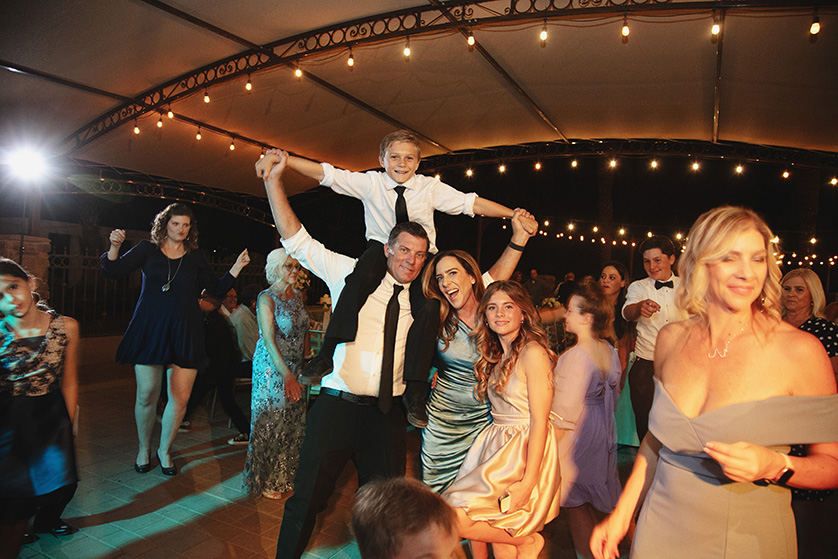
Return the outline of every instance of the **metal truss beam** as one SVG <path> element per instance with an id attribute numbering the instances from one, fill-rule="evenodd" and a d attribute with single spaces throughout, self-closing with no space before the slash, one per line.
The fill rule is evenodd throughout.
<path id="1" fill-rule="evenodd" d="M 279 66 L 291 67 L 302 59 L 359 45 L 381 43 L 404 37 L 437 34 L 459 29 L 467 25 L 474 28 L 547 20 L 574 19 L 596 16 L 632 13 L 664 13 L 672 15 L 739 9 L 751 11 L 758 10 L 809 11 L 816 7 L 837 6 L 838 0 L 824 0 L 809 2 L 798 2 L 791 0 L 710 0 L 690 2 L 675 2 L 669 0 L 502 0 L 451 0 L 440 7 L 436 5 L 426 5 L 354 20 L 304 33 L 252 48 L 184 74 L 146 91 L 86 124 L 65 139 L 60 145 L 70 144 L 73 151 L 118 127 L 149 112 L 158 112 L 178 100 L 215 85 Z M 234 36 L 237 43 L 245 40 Z"/>
<path id="2" fill-rule="evenodd" d="M 72 158 L 69 162 L 70 171 L 59 181 L 55 181 L 56 188 L 53 192 L 65 194 L 81 194 L 131 196 L 166 199 L 209 207 L 245 217 L 262 224 L 274 226 L 274 222 L 267 200 L 256 196 L 234 193 L 234 192 L 127 170 Z"/>

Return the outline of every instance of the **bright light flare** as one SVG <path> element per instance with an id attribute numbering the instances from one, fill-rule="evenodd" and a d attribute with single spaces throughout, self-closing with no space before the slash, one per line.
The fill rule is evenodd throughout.
<path id="1" fill-rule="evenodd" d="M 28 148 L 20 148 L 7 154 L 3 162 L 8 165 L 12 174 L 19 179 L 27 181 L 34 181 L 39 179 L 45 175 L 47 171 L 47 164 L 45 155 L 36 149 Z"/>

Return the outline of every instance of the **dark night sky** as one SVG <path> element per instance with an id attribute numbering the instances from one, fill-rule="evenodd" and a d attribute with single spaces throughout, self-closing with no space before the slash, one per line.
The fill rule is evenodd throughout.
<path id="1" fill-rule="evenodd" d="M 735 163 L 728 160 L 704 160 L 698 173 L 689 168 L 691 161 L 683 157 L 659 159 L 659 169 L 651 170 L 648 157 L 621 157 L 613 174 L 613 237 L 619 227 L 627 228 L 627 238 L 641 241 L 647 230 L 662 234 L 685 233 L 701 212 L 721 204 L 746 205 L 763 215 L 780 238 L 785 252 L 806 250 L 801 238 L 809 221 L 802 216 L 805 182 L 814 180 L 803 170 L 791 168 L 790 179 L 781 178 L 783 168 L 773 164 L 748 163 L 740 176 L 733 171 Z M 535 170 L 532 162 L 507 162 L 505 173 L 499 173 L 496 164 L 475 166 L 473 177 L 466 177 L 464 169 L 442 169 L 440 178 L 463 191 L 470 191 L 512 207 L 523 206 L 536 215 L 541 223 L 548 218 L 547 236 L 536 236 L 524 254 L 520 266 L 524 271 L 536 266 L 542 274 L 561 275 L 570 269 L 578 274 L 597 273 L 599 264 L 605 257 L 601 243 L 590 243 L 591 227 L 605 225 L 598 220 L 597 166 L 607 164 L 603 157 L 580 157 L 578 168 L 571 168 L 569 159 L 545 160 L 540 171 Z M 359 201 L 338 196 L 321 187 L 292 198 L 292 203 L 307 228 L 331 249 L 356 256 L 364 247 L 363 211 Z M 76 222 L 86 213 L 95 212 L 101 226 L 147 230 L 153 215 L 169 202 L 159 199 L 57 194 L 42 196 L 42 218 Z M 247 246 L 250 250 L 264 254 L 274 247 L 274 229 L 246 218 L 196 204 L 202 248 L 232 255 Z M 819 240 L 815 250 L 819 257 L 838 255 L 838 188 L 828 185 L 829 176 L 819 177 L 817 222 L 814 229 Z M 476 254 L 480 220 L 436 213 L 439 248 L 460 248 Z M 501 220 L 483 219 L 481 266 L 488 268 L 508 241 L 510 232 L 501 229 Z M 0 187 L 0 216 L 20 216 L 19 194 L 8 184 Z M 577 226 L 574 241 L 554 238 L 572 222 Z M 631 251 L 618 246 L 610 257 L 629 263 Z M 634 275 L 643 275 L 639 260 L 635 260 Z M 429 175 L 437 170 L 422 167 L 419 171 Z M 825 279 L 824 267 L 815 266 L 815 270 Z M 586 242 L 578 242 L 578 233 L 586 233 Z M 838 290 L 838 278 L 832 279 L 832 291 Z"/>

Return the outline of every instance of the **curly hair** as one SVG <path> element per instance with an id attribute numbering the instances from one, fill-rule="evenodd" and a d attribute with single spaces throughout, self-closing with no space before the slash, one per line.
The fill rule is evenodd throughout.
<path id="1" fill-rule="evenodd" d="M 198 234 L 197 221 L 193 212 L 188 206 L 178 203 L 172 203 L 154 217 L 152 224 L 151 235 L 151 240 L 156 246 L 160 247 L 167 235 L 167 227 L 169 222 L 173 216 L 187 216 L 190 220 L 190 227 L 189 232 L 183 243 L 185 251 L 190 251 L 198 248 Z"/>
<path id="2" fill-rule="evenodd" d="M 804 268 L 798 268 L 787 273 L 781 280 L 781 286 L 784 286 L 787 281 L 795 277 L 800 277 L 806 285 L 810 294 L 812 305 L 811 309 L 813 317 L 824 318 L 824 311 L 826 304 L 826 299 L 820 278 L 814 271 Z M 784 306 L 782 306 L 782 315 L 784 318 L 787 312 Z"/>
<path id="3" fill-rule="evenodd" d="M 774 235 L 763 219 L 754 211 L 741 207 L 723 206 L 708 211 L 700 216 L 690 230 L 686 246 L 678 265 L 678 272 L 682 280 L 676 292 L 676 304 L 690 315 L 698 316 L 705 325 L 708 320 L 706 297 L 709 287 L 708 266 L 720 261 L 727 253 L 735 237 L 752 229 L 757 231 L 763 238 L 766 251 L 767 274 L 760 294 L 751 305 L 755 316 L 762 316 L 766 320 L 760 320 L 760 328 L 765 336 L 769 335 L 781 320 L 780 309 L 780 281 L 781 273 L 776 261 L 776 250 L 772 241 Z"/>
<path id="4" fill-rule="evenodd" d="M 440 301 L 440 324 L 438 336 L 444 343 L 443 352 L 447 350 L 450 342 L 456 334 L 460 320 L 457 311 L 452 308 L 448 300 L 440 290 L 439 283 L 436 279 L 436 266 L 445 257 L 455 258 L 464 269 L 466 273 L 473 277 L 475 281 L 473 285 L 473 294 L 479 302 L 482 298 L 485 290 L 479 266 L 473 257 L 465 251 L 459 250 L 450 250 L 437 253 L 426 266 L 422 278 L 422 286 L 425 297 L 429 299 L 436 299 Z"/>
<path id="5" fill-rule="evenodd" d="M 488 287 L 478 307 L 478 322 L 471 336 L 480 355 L 475 365 L 475 374 L 478 382 L 474 390 L 477 399 L 486 400 L 487 389 L 490 385 L 498 393 L 502 393 L 517 362 L 520 353 L 527 344 L 534 342 L 542 346 L 548 354 L 552 369 L 555 364 L 557 356 L 550 348 L 546 333 L 542 327 L 536 310 L 527 292 L 516 281 L 496 281 Z M 509 358 L 503 359 L 503 352 L 498 335 L 489 328 L 486 316 L 486 310 L 493 295 L 500 290 L 507 294 L 515 305 L 519 307 L 523 314 L 523 319 L 517 335 L 511 346 Z M 498 373 L 490 379 L 494 370 Z"/>
<path id="6" fill-rule="evenodd" d="M 591 278 L 577 285 L 570 297 L 578 297 L 581 312 L 593 315 L 593 321 L 591 325 L 594 336 L 616 344 L 616 338 L 613 326 L 615 309 L 609 302 L 601 286 Z"/>

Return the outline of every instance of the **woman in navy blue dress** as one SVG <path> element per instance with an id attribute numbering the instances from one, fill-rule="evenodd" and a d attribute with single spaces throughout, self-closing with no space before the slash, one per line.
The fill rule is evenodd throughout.
<path id="1" fill-rule="evenodd" d="M 213 275 L 202 252 L 197 249 L 197 233 L 193 211 L 181 204 L 171 204 L 156 216 L 153 222 L 150 241 L 143 241 L 119 257 L 119 247 L 125 239 L 124 230 L 114 230 L 110 235 L 110 250 L 99 258 L 104 277 L 115 278 L 123 276 L 138 268 L 142 268 L 142 288 L 132 319 L 117 350 L 116 362 L 134 364 L 137 386 L 135 413 L 139 443 L 135 471 L 146 474 L 151 468 L 150 446 L 157 401 L 161 390 L 163 371 L 167 373 L 168 401 L 162 417 L 161 435 L 157 455 L 164 475 L 173 475 L 178 472 L 169 453 L 184 413 L 198 368 L 204 365 L 206 359 L 202 315 L 198 303 L 202 288 L 221 296 L 233 286 L 234 279 L 250 260 L 246 249 L 240 254 L 232 268 L 219 279 Z"/>

